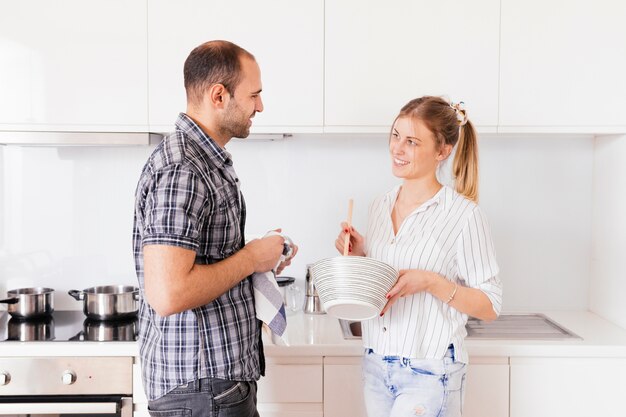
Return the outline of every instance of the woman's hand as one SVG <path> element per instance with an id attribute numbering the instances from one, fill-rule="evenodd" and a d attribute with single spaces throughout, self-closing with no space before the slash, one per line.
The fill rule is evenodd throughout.
<path id="1" fill-rule="evenodd" d="M 401 297 L 414 294 L 423 291 L 427 291 L 428 289 L 437 278 L 435 273 L 423 270 L 412 269 L 410 270 L 400 270 L 398 279 L 396 283 L 392 288 L 387 295 L 388 302 L 387 303 L 381 312 L 381 316 Z"/>
<path id="2" fill-rule="evenodd" d="M 355 256 L 365 256 L 364 245 L 364 237 L 360 234 L 352 227 L 348 228 L 348 224 L 345 222 L 341 222 L 341 228 L 342 230 L 336 239 L 335 246 L 339 252 L 339 253 L 344 254 L 344 245 L 346 234 L 350 233 L 349 250 L 348 254 Z"/>

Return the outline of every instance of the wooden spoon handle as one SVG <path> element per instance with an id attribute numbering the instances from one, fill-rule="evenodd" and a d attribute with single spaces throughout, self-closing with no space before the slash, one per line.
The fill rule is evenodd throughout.
<path id="1" fill-rule="evenodd" d="M 346 233 L 344 242 L 344 246 L 343 255 L 347 256 L 349 252 L 350 233 L 352 217 L 353 205 L 353 199 L 349 199 L 348 215 L 347 217 L 348 233 Z"/>

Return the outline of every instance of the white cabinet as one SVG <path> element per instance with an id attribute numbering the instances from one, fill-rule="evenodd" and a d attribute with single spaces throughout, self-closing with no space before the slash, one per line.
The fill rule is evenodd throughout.
<path id="1" fill-rule="evenodd" d="M 367 417 L 364 404 L 361 357 L 324 357 L 324 417 Z"/>
<path id="2" fill-rule="evenodd" d="M 445 95 L 456 101 L 465 101 L 470 119 L 484 131 L 495 131 L 497 123 L 498 91 L 499 0 L 488 0 L 477 2 L 406 0 L 394 0 L 383 2 L 371 0 L 326 1 L 325 72 L 325 131 L 355 131 L 388 133 L 392 122 L 400 109 L 408 100 L 424 95 Z"/>
<path id="3" fill-rule="evenodd" d="M 258 382 L 257 402 L 259 414 L 265 417 L 323 417 L 323 378 L 322 357 L 268 357 L 266 361 L 266 376 L 261 378 Z M 135 358 L 135 363 L 133 367 L 133 391 L 134 417 L 141 417 L 148 416 L 147 403 L 142 384 L 139 358 Z"/>
<path id="4" fill-rule="evenodd" d="M 268 417 L 323 417 L 323 373 L 321 357 L 266 357 L 266 376 L 261 378 L 258 382 L 258 408 L 260 415 Z"/>
<path id="5" fill-rule="evenodd" d="M 509 412 L 509 362 L 508 357 L 471 357 L 466 376 L 463 411 L 463 417 L 507 417 Z"/>
<path id="6" fill-rule="evenodd" d="M 133 367 L 133 417 L 149 417 L 148 408 L 148 402 L 143 386 L 141 371 L 140 357 L 135 357 Z"/>
<path id="7" fill-rule="evenodd" d="M 468 417 L 508 417 L 509 397 L 509 372 L 508 357 L 472 357 L 467 371 L 464 409 L 463 416 Z M 324 357 L 324 417 L 367 417 L 364 405 L 361 361 L 361 357 Z"/>
<path id="8" fill-rule="evenodd" d="M 626 125 L 623 99 L 626 95 L 626 83 L 623 78 L 626 71 L 626 2 L 615 0 L 600 0 L 592 2 L 585 0 L 557 1 L 530 0 L 526 1 L 502 0 L 502 16 L 500 94 L 500 131 L 595 132 L 625 131 Z"/>
<path id="9" fill-rule="evenodd" d="M 149 118 L 152 131 L 171 131 L 178 113 L 187 109 L 183 80 L 183 65 L 190 51 L 197 46 L 209 40 L 222 39 L 232 41 L 255 55 L 261 69 L 265 110 L 254 119 L 252 133 L 284 133 L 304 131 L 322 131 L 323 119 L 323 16 L 324 0 L 297 2 L 282 0 L 267 2 L 237 0 L 218 2 L 208 2 L 200 0 L 186 0 L 174 2 L 163 0 L 150 0 L 148 7 L 149 95 Z"/>
<path id="10" fill-rule="evenodd" d="M 624 415 L 623 395 L 626 390 L 626 381 L 623 377 L 626 372 L 626 359 L 622 358 L 511 358 L 511 392 L 510 417 L 551 417 L 555 416 L 584 417 L 593 416 L 620 417 Z"/>
<path id="11" fill-rule="evenodd" d="M 147 31 L 145 18 L 146 0 L 65 0 L 58 2 L 43 0 L 24 0 L 18 1 L 0 0 L 0 113 L 0 130 L 45 131 L 117 131 L 128 132 L 147 131 Z"/>

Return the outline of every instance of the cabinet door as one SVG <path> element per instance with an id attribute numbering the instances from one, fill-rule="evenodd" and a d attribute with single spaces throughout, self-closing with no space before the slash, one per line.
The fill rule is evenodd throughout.
<path id="1" fill-rule="evenodd" d="M 508 357 L 479 357 L 471 359 L 471 364 L 468 369 L 463 415 L 467 417 L 508 417 L 509 396 L 509 372 Z M 346 416 L 363 417 L 367 416 L 364 405 L 361 363 L 361 358 L 344 358 L 326 357 L 324 361 L 324 417 L 341 417 Z"/>
<path id="2" fill-rule="evenodd" d="M 383 2 L 371 0 L 345 0 L 326 2 L 325 71 L 325 122 L 327 131 L 377 131 L 388 133 L 393 119 L 408 100 L 424 95 L 445 95 L 455 101 L 464 101 L 471 120 L 483 130 L 494 130 L 497 123 L 498 89 L 499 1 L 462 2 L 451 0 L 432 1 L 424 0 L 392 0 Z"/>
<path id="3" fill-rule="evenodd" d="M 502 131 L 515 130 L 562 131 L 626 131 L 623 100 L 626 95 L 626 83 L 623 78 L 626 71 L 626 2 L 614 0 L 600 0 L 592 2 L 585 0 L 552 1 L 534 0 L 523 1 L 513 0 L 502 0 L 501 72 L 500 83 L 500 123 Z"/>
<path id="4" fill-rule="evenodd" d="M 324 417 L 321 403 L 319 404 L 309 404 L 291 403 L 269 404 L 259 403 L 257 407 L 260 416 L 267 417 Z"/>
<path id="5" fill-rule="evenodd" d="M 258 408 L 260 415 L 270 417 L 323 417 L 323 378 L 322 357 L 284 356 L 286 357 L 266 357 L 266 376 L 261 378 L 258 383 Z"/>
<path id="6" fill-rule="evenodd" d="M 183 65 L 190 51 L 197 46 L 209 40 L 222 39 L 231 41 L 246 49 L 256 57 L 261 70 L 265 110 L 255 118 L 252 129 L 253 133 L 283 133 L 322 130 L 323 94 L 323 0 L 300 2 L 280 0 L 270 2 L 239 0 L 212 2 L 198 0 L 185 0 L 174 2 L 166 0 L 150 0 L 148 5 L 149 81 L 150 124 L 153 131 L 170 131 L 178 113 L 187 109 L 183 80 Z"/>
<path id="7" fill-rule="evenodd" d="M 0 0 L 0 116 L 0 130 L 94 131 L 147 131 L 147 40 L 145 14 L 146 0 L 63 0 L 59 1 L 33 0 L 10 1 Z"/>
<path id="8" fill-rule="evenodd" d="M 324 417 L 367 417 L 364 404 L 361 357 L 326 357 L 324 360 Z"/>
<path id="9" fill-rule="evenodd" d="M 507 357 L 471 357 L 467 372 L 464 397 L 463 414 L 464 417 L 507 417 L 509 410 L 509 366 Z"/>
<path id="10" fill-rule="evenodd" d="M 626 358 L 511 358 L 511 398 L 510 417 L 551 417 L 555 416 L 584 417 L 593 416 L 620 417 L 624 416 L 623 394 L 626 390 L 626 381 L 623 377 L 626 372 Z"/>

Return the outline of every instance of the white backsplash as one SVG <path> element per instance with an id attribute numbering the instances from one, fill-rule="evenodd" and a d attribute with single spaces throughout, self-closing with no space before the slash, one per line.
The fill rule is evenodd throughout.
<path id="1" fill-rule="evenodd" d="M 626 305 L 624 301 L 626 286 L 624 263 L 626 252 L 626 178 L 626 135 L 601 137 L 596 139 L 594 149 L 593 217 L 592 282 L 590 289 L 590 309 L 605 318 L 626 329 Z"/>
<path id="2" fill-rule="evenodd" d="M 8 289 L 26 286 L 49 286 L 56 290 L 56 309 L 80 309 L 83 305 L 67 295 L 68 290 L 108 284 L 136 284 L 132 251 L 132 216 L 135 187 L 141 168 L 154 147 L 0 147 L 0 297 Z M 504 285 L 504 310 L 569 309 L 588 309 L 591 254 L 591 214 L 593 143 L 592 138 L 572 137 L 486 137 L 481 138 L 481 203 L 491 223 Z M 399 182 L 391 174 L 385 137 L 325 137 L 298 136 L 282 141 L 233 141 L 228 146 L 240 177 L 248 209 L 247 234 L 254 237 L 278 226 L 300 246 L 299 254 L 284 274 L 303 280 L 307 263 L 335 255 L 334 242 L 341 222 L 346 216 L 348 198 L 354 198 L 353 224 L 363 231 L 370 201 Z"/>

